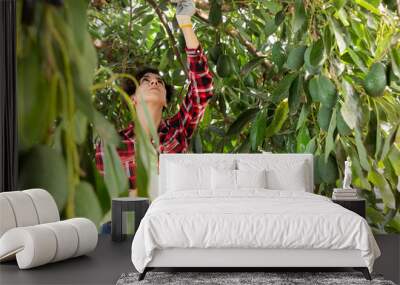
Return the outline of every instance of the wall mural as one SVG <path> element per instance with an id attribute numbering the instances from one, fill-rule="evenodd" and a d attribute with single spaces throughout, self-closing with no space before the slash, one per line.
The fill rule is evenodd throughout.
<path id="1" fill-rule="evenodd" d="M 207 56 L 214 83 L 214 94 L 190 143 L 189 151 L 197 153 L 223 152 L 228 153 L 254 153 L 264 151 L 278 153 L 312 153 L 315 157 L 315 193 L 331 196 L 333 188 L 342 186 L 345 158 L 351 159 L 352 186 L 360 189 L 367 202 L 367 218 L 374 232 L 400 232 L 400 29 L 400 10 L 395 1 L 319 1 L 297 0 L 289 1 L 195 0 L 197 11 L 192 18 L 196 34 Z M 175 19 L 176 6 L 168 1 L 141 0 L 17 1 L 17 41 L 19 132 L 19 188 L 42 187 L 51 192 L 65 217 L 86 216 L 98 224 L 110 218 L 110 198 L 128 194 L 128 180 L 115 149 L 120 143 L 118 132 L 138 118 L 129 96 L 122 87 L 125 78 L 132 78 L 133 71 L 145 64 L 161 69 L 164 80 L 175 87 L 174 95 L 164 112 L 165 118 L 176 113 L 188 87 L 185 71 L 185 41 Z M 139 127 L 136 134 L 140 146 L 137 151 L 139 193 L 145 196 L 154 155 L 143 129 Z M 95 147 L 100 140 L 104 145 L 104 180 L 95 167 Z"/>

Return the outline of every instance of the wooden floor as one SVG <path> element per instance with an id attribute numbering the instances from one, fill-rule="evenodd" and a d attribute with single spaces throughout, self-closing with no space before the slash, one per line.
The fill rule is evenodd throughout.
<path id="1" fill-rule="evenodd" d="M 29 284 L 115 284 L 122 273 L 135 271 L 130 258 L 132 239 L 117 243 L 111 241 L 110 235 L 100 235 L 96 250 L 88 255 L 51 264 L 27 270 L 19 270 L 15 261 L 0 264 L 0 285 Z M 400 235 L 377 235 L 375 237 L 382 252 L 382 257 L 376 260 L 374 268 L 374 273 L 379 273 L 384 275 L 385 279 L 391 280 L 400 285 Z"/>

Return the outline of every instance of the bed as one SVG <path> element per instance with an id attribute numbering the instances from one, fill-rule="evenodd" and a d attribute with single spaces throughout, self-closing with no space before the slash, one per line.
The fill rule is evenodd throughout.
<path id="1" fill-rule="evenodd" d="M 139 279 L 143 279 L 148 271 L 155 268 L 212 267 L 236 268 L 241 271 L 245 268 L 296 267 L 351 267 L 362 271 L 366 278 L 370 280 L 374 261 L 381 254 L 368 224 L 362 217 L 332 202 L 329 198 L 319 195 L 313 194 L 313 156 L 309 154 L 160 154 L 160 161 L 158 193 L 142 221 L 135 235 L 132 245 L 132 262 L 140 274 Z"/>

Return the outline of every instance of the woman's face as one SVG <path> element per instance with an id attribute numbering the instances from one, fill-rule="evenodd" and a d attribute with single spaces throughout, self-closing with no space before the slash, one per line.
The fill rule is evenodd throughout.
<path id="1" fill-rule="evenodd" d="M 166 106 L 167 102 L 166 101 L 166 90 L 165 83 L 159 75 L 148 72 L 140 79 L 138 88 L 136 90 L 134 98 L 135 103 L 139 103 L 137 101 L 143 99 L 146 103 L 150 103 L 162 106 Z"/>

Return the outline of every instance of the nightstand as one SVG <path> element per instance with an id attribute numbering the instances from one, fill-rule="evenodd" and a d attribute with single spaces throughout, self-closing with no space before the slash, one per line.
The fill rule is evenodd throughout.
<path id="1" fill-rule="evenodd" d="M 148 198 L 138 197 L 123 197 L 112 199 L 112 212 L 111 235 L 113 241 L 123 241 L 129 235 L 133 235 L 138 228 L 140 223 L 146 212 L 148 208 L 150 203 Z"/>
<path id="2" fill-rule="evenodd" d="M 358 214 L 365 219 L 366 203 L 365 199 L 359 198 L 356 199 L 347 200 L 343 199 L 332 199 L 333 202 L 338 204 L 345 208 L 354 212 Z"/>

